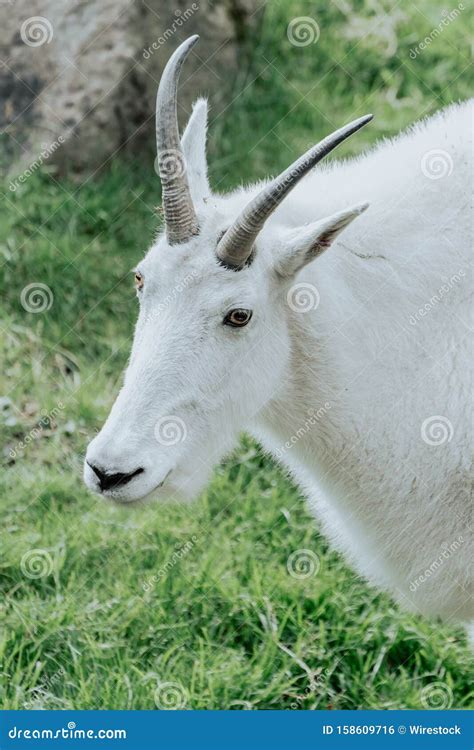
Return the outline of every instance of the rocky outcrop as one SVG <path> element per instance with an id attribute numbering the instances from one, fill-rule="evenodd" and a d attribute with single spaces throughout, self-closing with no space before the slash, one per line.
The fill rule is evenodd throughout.
<path id="1" fill-rule="evenodd" d="M 91 172 L 107 163 L 119 149 L 140 150 L 145 142 L 149 148 L 154 128 L 154 102 L 161 71 L 172 50 L 187 36 L 197 32 L 202 37 L 186 65 L 180 99 L 181 115 L 185 115 L 197 94 L 207 92 L 212 96 L 225 96 L 239 63 L 239 51 L 243 35 L 258 24 L 260 3 L 256 0 L 199 0 L 195 2 L 168 0 L 31 0 L 27 2 L 2 3 L 0 31 L 0 93 L 1 163 L 11 177 L 32 164 L 50 162 L 78 173 Z"/>

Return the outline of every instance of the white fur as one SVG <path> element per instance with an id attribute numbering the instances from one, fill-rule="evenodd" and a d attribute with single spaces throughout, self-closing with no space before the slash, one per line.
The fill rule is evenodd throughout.
<path id="1" fill-rule="evenodd" d="M 455 105 L 356 159 L 319 167 L 299 183 L 266 224 L 256 242 L 255 260 L 239 273 L 220 266 L 214 254 L 218 238 L 262 184 L 240 189 L 226 196 L 212 195 L 208 184 L 205 157 L 206 103 L 199 101 L 183 138 L 191 188 L 202 230 L 185 245 L 169 247 L 162 234 L 139 267 L 145 281 L 134 342 L 124 385 L 100 434 L 90 444 L 86 459 L 112 473 L 146 469 L 130 483 L 104 494 L 124 503 L 150 495 L 194 497 L 206 483 L 213 466 L 236 442 L 241 429 L 249 431 L 289 469 L 332 541 L 367 579 L 392 592 L 404 605 L 419 612 L 467 622 L 473 619 L 473 603 L 470 474 L 469 365 L 469 266 L 470 104 Z M 178 434 L 185 424 L 185 438 L 169 446 L 156 438 L 157 426 L 165 416 L 174 420 Z M 253 309 L 252 321 L 243 329 L 233 329 L 221 324 L 225 313 L 236 306 Z M 437 443 L 429 429 L 433 417 L 441 417 L 450 438 L 435 446 L 423 439 L 422 429 Z M 305 291 L 320 303 L 308 312 L 296 311 Z M 97 480 L 86 463 L 84 480 L 97 491 Z M 448 174 L 436 180 L 436 151 Z M 369 201 L 370 209 L 344 229 L 362 210 L 361 201 Z M 328 253 L 321 250 L 344 228 Z M 448 291 L 434 297 L 444 284 Z M 428 304 L 428 313 L 416 312 Z"/>

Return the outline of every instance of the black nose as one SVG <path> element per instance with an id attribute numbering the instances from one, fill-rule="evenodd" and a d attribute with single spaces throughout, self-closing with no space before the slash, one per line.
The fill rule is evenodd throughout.
<path id="1" fill-rule="evenodd" d="M 98 477 L 101 491 L 117 488 L 126 484 L 139 474 L 143 473 L 144 469 L 140 467 L 134 471 L 129 473 L 120 473 L 108 474 L 96 466 L 87 462 L 90 467 Z"/>

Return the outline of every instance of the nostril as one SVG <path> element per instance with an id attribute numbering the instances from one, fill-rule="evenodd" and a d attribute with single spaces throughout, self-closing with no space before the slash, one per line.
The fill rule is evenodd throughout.
<path id="1" fill-rule="evenodd" d="M 96 466 L 87 461 L 87 463 L 96 475 L 101 482 L 106 475 L 106 473 L 104 472 Z"/>
<path id="2" fill-rule="evenodd" d="M 98 467 L 88 462 L 87 463 L 99 479 L 100 487 L 101 491 L 103 491 L 125 485 L 135 477 L 144 472 L 144 468 L 140 467 L 134 471 L 129 473 L 119 473 L 108 474 Z"/>

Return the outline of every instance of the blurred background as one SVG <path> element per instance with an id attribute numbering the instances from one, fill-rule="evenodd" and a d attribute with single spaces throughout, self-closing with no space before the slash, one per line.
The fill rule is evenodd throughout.
<path id="1" fill-rule="evenodd" d="M 179 116 L 184 124 L 194 98 L 204 94 L 210 98 L 209 164 L 212 185 L 219 191 L 278 172 L 326 133 L 371 110 L 376 120 L 338 151 L 338 157 L 352 155 L 454 101 L 469 97 L 470 29 L 468 3 L 446 4 L 441 0 L 340 0 L 329 2 L 234 0 L 183 2 L 155 0 L 32 0 L 27 5 L 11 1 L 0 4 L 0 165 L 2 169 L 0 229 L 1 430 L 0 625 L 0 707 L 5 708 L 135 708 L 251 709 L 456 708 L 472 706 L 473 667 L 462 631 L 407 614 L 358 578 L 328 546 L 305 509 L 303 497 L 281 472 L 245 435 L 239 449 L 219 468 L 204 495 L 193 506 L 153 505 L 128 511 L 103 504 L 87 493 L 81 482 L 82 460 L 88 441 L 101 426 L 119 388 L 137 313 L 131 270 L 148 248 L 159 226 L 160 184 L 154 168 L 154 99 L 162 68 L 176 46 L 192 33 L 202 35 L 183 71 Z M 297 575 L 288 560 L 303 552 L 310 563 Z"/>

